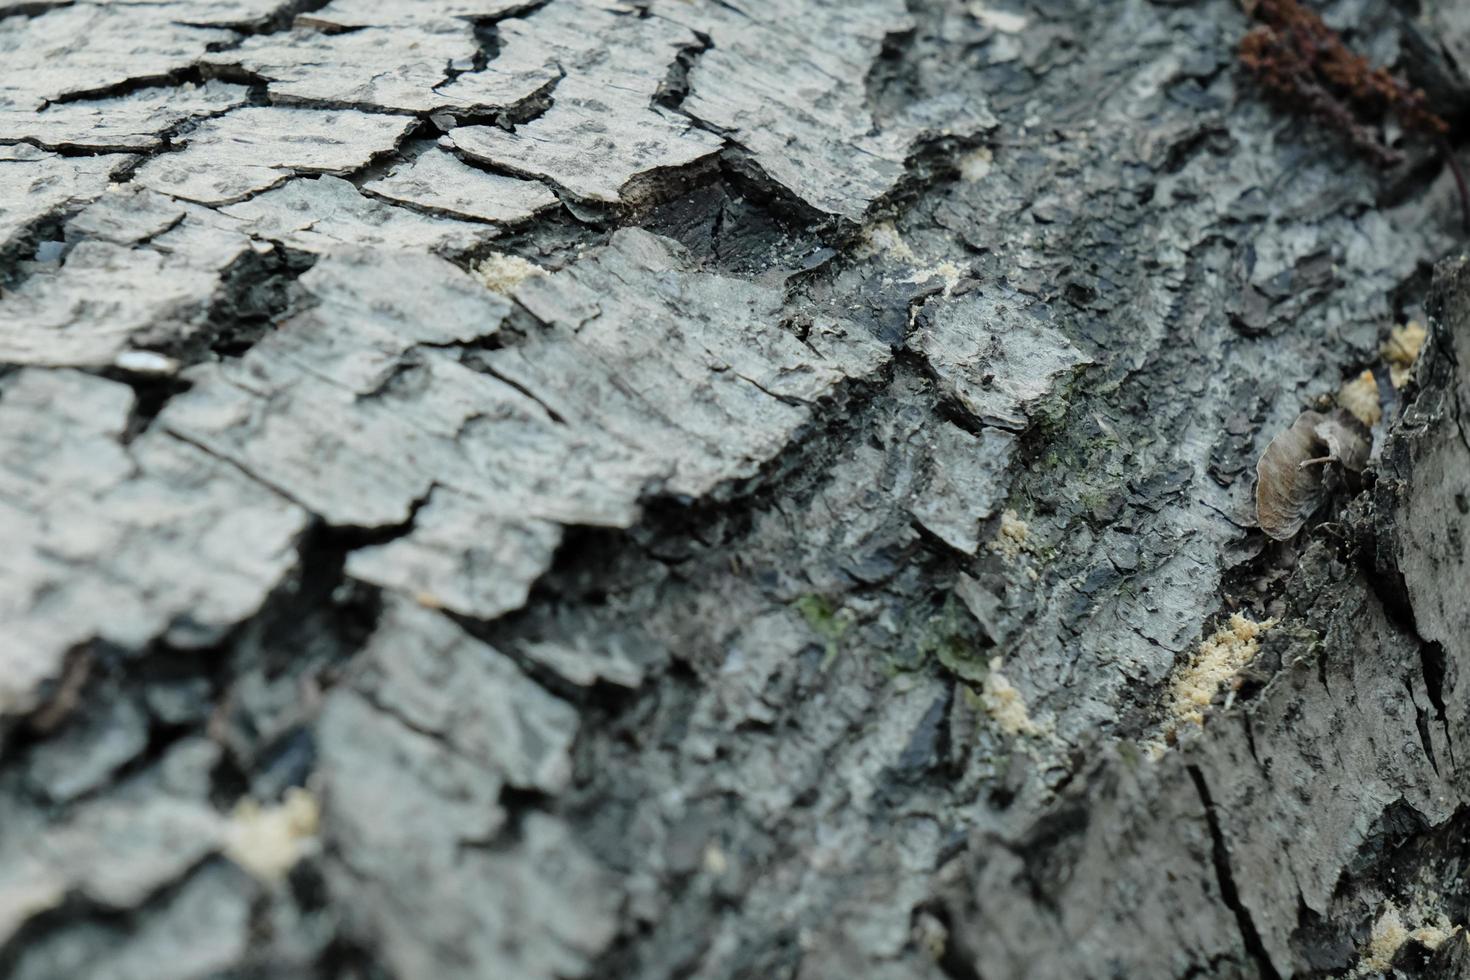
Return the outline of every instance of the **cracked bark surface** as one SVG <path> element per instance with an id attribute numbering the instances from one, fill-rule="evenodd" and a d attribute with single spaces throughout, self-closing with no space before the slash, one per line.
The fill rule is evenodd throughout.
<path id="1" fill-rule="evenodd" d="M 1457 767 L 1470 733 L 1470 265 L 1460 255 L 1453 176 L 1432 156 L 1382 174 L 1263 102 L 1233 61 L 1247 18 L 1232 1 L 554 0 L 0 2 L 0 799 L 0 976 L 19 978 L 907 978 L 1467 975 L 1469 776 Z M 1372 461 L 1285 543 L 1254 526 L 1254 464 L 1272 438 L 1367 369 L 1382 378 Z M 1358 50 L 1410 74 L 1460 124 L 1470 115 L 1470 23 L 1452 1 L 1338 0 L 1322 9 Z M 1424 321 L 1429 339 L 1402 388 L 1379 352 L 1393 324 Z M 1221 649 L 1238 658 L 1186 713 L 1180 695 Z"/>

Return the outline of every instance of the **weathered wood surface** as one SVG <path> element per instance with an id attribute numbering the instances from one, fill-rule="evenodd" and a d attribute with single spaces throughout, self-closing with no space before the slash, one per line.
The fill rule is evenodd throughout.
<path id="1" fill-rule="evenodd" d="M 0 3 L 0 976 L 19 978 L 914 978 L 1466 975 L 1470 715 L 1470 287 L 1451 175 L 1423 150 L 1388 175 L 1357 161 L 1335 137 L 1265 105 L 1232 60 L 1246 17 L 1231 0 L 768 0 L 203 0 Z M 1272 542 L 1254 525 L 1254 466 L 1270 439 L 1367 369 L 1382 379 L 1371 462 L 1361 480 L 1324 470 L 1328 501 L 1293 541 Z M 1470 110 L 1470 20 L 1457 0 L 1340 0 L 1324 10 L 1356 48 L 1410 73 L 1457 122 Z M 1429 324 L 1428 343 L 1399 388 L 1379 347 L 1410 318 Z"/>

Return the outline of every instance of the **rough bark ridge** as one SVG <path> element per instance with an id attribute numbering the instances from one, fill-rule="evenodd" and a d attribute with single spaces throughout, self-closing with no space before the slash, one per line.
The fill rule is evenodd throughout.
<path id="1" fill-rule="evenodd" d="M 1470 725 L 1470 265 L 1457 257 L 1451 176 L 1423 152 L 1386 175 L 1259 100 L 1232 61 L 1246 18 L 1232 1 L 544 0 L 0 0 L 0 971 L 12 978 L 919 977 L 1464 976 Z M 1253 467 L 1270 438 L 1367 369 L 1381 376 L 1373 461 L 1360 481 L 1331 476 L 1332 498 L 1293 542 L 1271 543 L 1253 524 Z M 1410 73 L 1452 121 L 1470 117 L 1470 21 L 1454 1 L 1339 0 L 1324 12 L 1357 49 Z M 1379 352 L 1392 324 L 1427 321 L 1425 350 L 1397 385 Z"/>

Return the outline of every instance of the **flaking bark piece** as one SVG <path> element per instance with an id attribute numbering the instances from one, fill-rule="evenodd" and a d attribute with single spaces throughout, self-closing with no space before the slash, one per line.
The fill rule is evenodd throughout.
<path id="1" fill-rule="evenodd" d="M 1329 416 L 1311 410 L 1301 413 L 1290 428 L 1276 436 L 1258 461 L 1256 497 L 1258 523 L 1266 534 L 1278 540 L 1286 540 L 1294 536 L 1326 496 L 1325 465 L 1335 463 L 1359 474 L 1369 461 L 1372 434 L 1346 409 L 1338 409 Z"/>

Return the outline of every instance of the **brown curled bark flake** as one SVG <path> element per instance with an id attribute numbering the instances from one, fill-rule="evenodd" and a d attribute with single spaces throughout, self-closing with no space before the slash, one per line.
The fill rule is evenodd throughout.
<path id="1" fill-rule="evenodd" d="M 1314 432 L 1327 447 L 1329 458 L 1354 473 L 1361 473 L 1368 463 L 1371 450 L 1371 432 L 1348 410 L 1340 408 L 1314 427 Z"/>
<path id="2" fill-rule="evenodd" d="M 1318 456 L 1322 443 L 1314 430 L 1325 418 L 1318 413 L 1309 411 L 1301 414 L 1291 427 L 1275 436 L 1258 462 L 1256 498 L 1258 523 L 1267 535 L 1278 540 L 1287 540 L 1298 532 L 1306 519 L 1321 503 L 1325 495 L 1322 468 L 1300 464 Z"/>
<path id="3" fill-rule="evenodd" d="M 1279 541 L 1294 537 L 1326 497 L 1325 469 L 1328 464 L 1336 463 L 1354 472 L 1361 472 L 1368 460 L 1372 439 L 1360 423 L 1347 412 L 1339 409 L 1329 416 L 1310 410 L 1300 414 L 1291 427 L 1276 436 L 1258 460 L 1256 498 L 1258 523 L 1267 535 Z"/>

